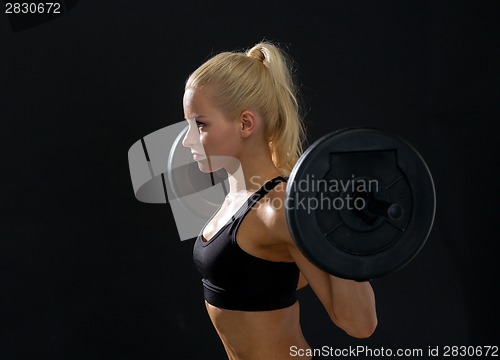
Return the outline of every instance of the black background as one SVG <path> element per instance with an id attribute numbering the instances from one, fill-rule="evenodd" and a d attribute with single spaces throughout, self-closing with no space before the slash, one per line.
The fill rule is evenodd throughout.
<path id="1" fill-rule="evenodd" d="M 310 289 L 300 291 L 303 330 L 310 345 L 340 348 L 361 345 L 374 349 L 421 348 L 450 345 L 499 345 L 498 246 L 498 177 L 499 65 L 499 1 L 257 1 L 245 3 L 217 1 L 80 1 L 67 13 L 48 22 L 19 31 L 2 11 L 0 18 L 0 107 L 2 163 L 0 237 L 0 359 L 107 359 L 222 359 L 226 356 L 204 308 L 200 278 L 191 261 L 192 241 L 180 242 L 169 205 L 144 204 L 135 199 L 130 179 L 127 151 L 139 138 L 183 119 L 182 97 L 185 78 L 202 62 L 219 51 L 247 48 L 265 38 L 281 44 L 296 62 L 306 116 L 309 143 L 328 132 L 351 126 L 372 126 L 403 137 L 419 150 L 433 174 L 437 195 L 437 211 L 433 231 L 419 255 L 403 269 L 374 281 L 380 323 L 374 335 L 367 340 L 352 339 L 334 326 Z"/>

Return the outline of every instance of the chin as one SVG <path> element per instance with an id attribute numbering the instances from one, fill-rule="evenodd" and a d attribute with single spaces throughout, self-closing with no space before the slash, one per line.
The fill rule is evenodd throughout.
<path id="1" fill-rule="evenodd" d="M 212 173 L 218 170 L 219 169 L 215 169 L 209 165 L 209 162 L 205 159 L 206 160 L 198 161 L 198 167 L 201 172 L 206 173 Z"/>
<path id="2" fill-rule="evenodd" d="M 240 163 L 237 159 L 229 156 L 211 156 L 209 162 L 206 158 L 202 160 L 198 160 L 198 166 L 200 170 L 205 173 L 214 173 L 222 169 L 227 169 L 238 168 Z"/>

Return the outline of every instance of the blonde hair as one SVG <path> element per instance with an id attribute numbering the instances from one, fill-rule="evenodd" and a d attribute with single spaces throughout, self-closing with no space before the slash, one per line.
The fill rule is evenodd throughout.
<path id="1" fill-rule="evenodd" d="M 190 75 L 186 83 L 186 88 L 197 89 L 208 85 L 213 87 L 212 99 L 218 107 L 231 118 L 235 117 L 245 110 L 250 109 L 257 110 L 264 120 L 264 133 L 269 145 L 273 163 L 285 176 L 289 175 L 293 167 L 302 153 L 302 145 L 305 135 L 305 131 L 299 111 L 296 86 L 293 81 L 291 69 L 291 63 L 286 54 L 276 46 L 267 42 L 262 42 L 243 52 L 222 52 L 209 59 Z"/>

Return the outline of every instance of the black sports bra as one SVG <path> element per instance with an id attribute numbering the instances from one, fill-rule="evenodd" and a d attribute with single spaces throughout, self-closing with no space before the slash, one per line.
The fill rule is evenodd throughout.
<path id="1" fill-rule="evenodd" d="M 233 310 L 252 311 L 274 310 L 291 306 L 296 302 L 296 290 L 300 271 L 294 262 L 279 262 L 267 260 L 253 256 L 240 248 L 236 240 L 236 233 L 243 219 L 253 206 L 278 184 L 286 179 L 280 176 L 269 181 L 253 194 L 248 199 L 224 226 L 208 241 L 203 240 L 203 228 L 196 240 L 193 251 L 193 258 L 196 267 L 203 277 L 204 297 L 207 302 L 217 307 Z"/>

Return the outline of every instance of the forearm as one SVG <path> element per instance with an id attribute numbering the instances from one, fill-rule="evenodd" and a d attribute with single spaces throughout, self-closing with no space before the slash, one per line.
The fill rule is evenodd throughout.
<path id="1" fill-rule="evenodd" d="M 330 276 L 331 306 L 331 311 L 330 315 L 336 324 L 350 335 L 356 337 L 362 338 L 369 337 L 373 332 L 377 325 L 377 319 L 374 293 L 370 282 L 358 282 L 351 280 L 342 279 L 334 276 Z"/>

